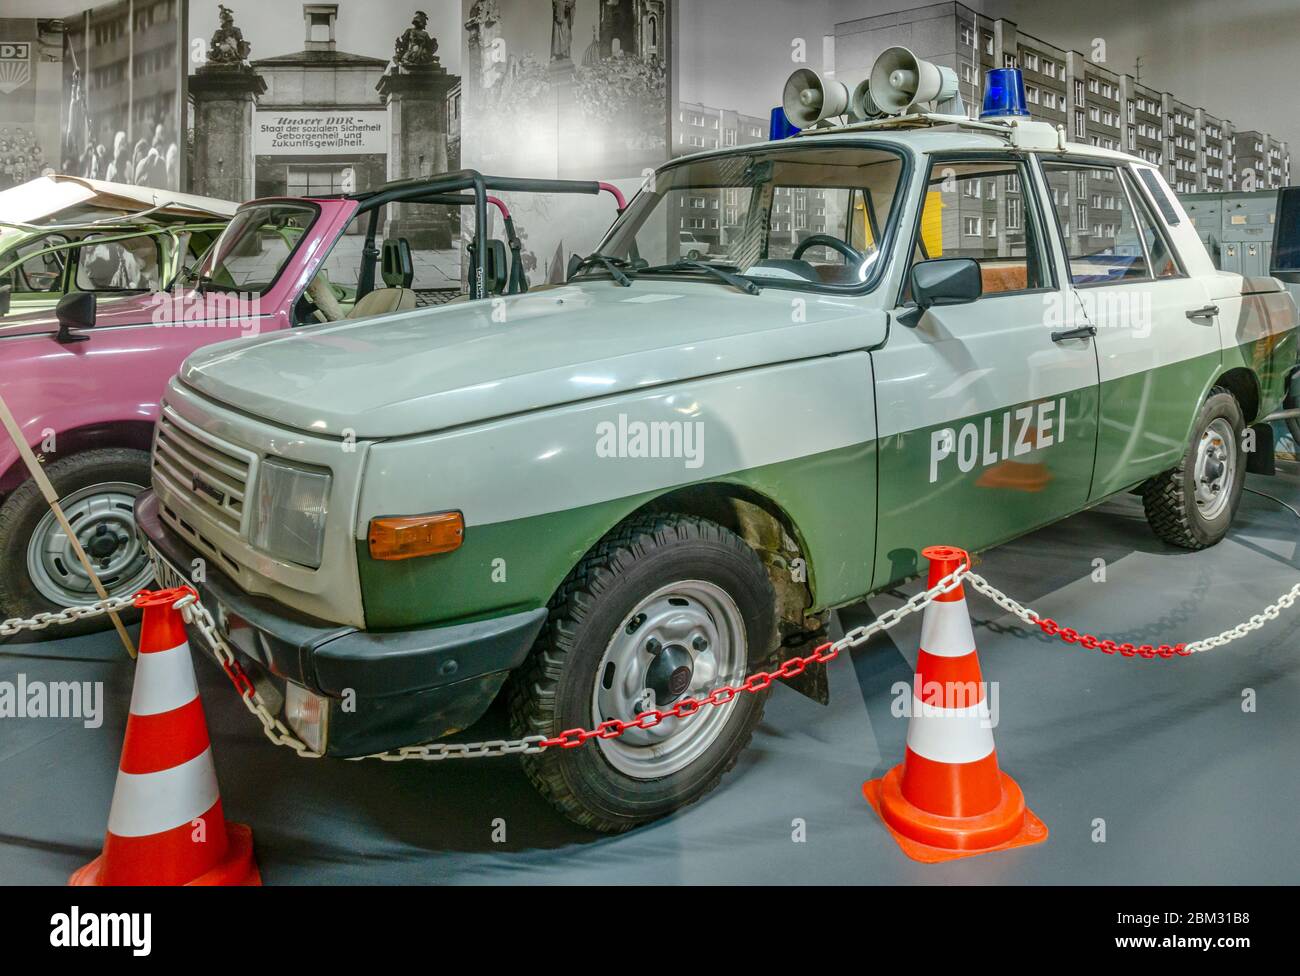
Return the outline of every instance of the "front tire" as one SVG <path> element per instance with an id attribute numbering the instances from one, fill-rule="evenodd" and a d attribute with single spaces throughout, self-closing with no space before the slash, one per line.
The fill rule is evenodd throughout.
<path id="1" fill-rule="evenodd" d="M 1178 467 L 1146 482 L 1142 488 L 1144 509 L 1151 528 L 1164 541 L 1184 549 L 1199 550 L 1217 544 L 1227 534 L 1238 508 L 1246 474 L 1246 458 L 1241 436 L 1245 423 L 1240 407 L 1232 394 L 1221 388 L 1215 388 L 1202 406 L 1194 425 L 1191 440 Z"/>
<path id="2" fill-rule="evenodd" d="M 721 525 L 699 518 L 675 514 L 632 518 L 595 547 L 570 574 L 551 603 L 550 616 L 531 657 L 512 680 L 510 702 L 514 734 L 554 736 L 570 728 L 593 728 L 605 719 L 628 719 L 652 706 L 661 710 L 683 697 L 701 697 L 722 684 L 736 685 L 768 656 L 776 640 L 776 596 L 760 558 L 744 541 Z M 668 719 L 652 730 L 633 729 L 614 740 L 594 739 L 575 749 L 554 748 L 522 757 L 524 769 L 536 788 L 566 817 L 584 827 L 605 832 L 622 832 L 665 815 L 708 794 L 737 760 L 761 717 L 766 693 L 740 694 L 729 704 L 703 708 L 689 718 Z"/>
<path id="3" fill-rule="evenodd" d="M 152 579 L 152 568 L 134 527 L 133 498 L 149 484 L 149 454 L 135 449 L 112 448 L 86 451 L 48 465 L 46 471 L 68 519 L 110 596 L 126 596 L 148 586 Z M 0 618 L 23 617 L 96 602 L 99 598 L 35 482 L 29 478 L 13 491 L 0 508 Z M 22 633 L 12 640 L 38 640 L 83 634 L 106 627 L 103 617 Z"/>

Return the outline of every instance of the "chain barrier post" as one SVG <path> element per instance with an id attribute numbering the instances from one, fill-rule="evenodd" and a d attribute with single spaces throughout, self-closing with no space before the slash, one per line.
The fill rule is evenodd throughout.
<path id="1" fill-rule="evenodd" d="M 906 855 L 925 864 L 1045 842 L 1048 828 L 1027 808 L 1019 785 L 998 766 L 987 698 L 961 579 L 952 591 L 939 594 L 924 610 L 904 760 L 883 777 L 863 784 L 864 795 Z M 929 583 L 953 577 L 971 562 L 968 553 L 955 547 L 935 546 L 921 551 L 929 563 Z"/>

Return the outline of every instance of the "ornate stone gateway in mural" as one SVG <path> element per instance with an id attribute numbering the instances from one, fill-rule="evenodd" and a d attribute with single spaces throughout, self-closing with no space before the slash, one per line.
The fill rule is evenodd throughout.
<path id="1" fill-rule="evenodd" d="M 290 0 L 277 0 L 269 5 L 236 10 L 218 4 L 217 21 L 203 64 L 189 79 L 195 110 L 193 186 L 197 191 L 238 200 L 275 195 L 326 195 L 366 190 L 392 180 L 443 172 L 458 163 L 459 77 L 444 66 L 427 12 L 413 9 L 408 15 L 358 2 L 297 4 Z M 395 206 L 386 215 L 389 234 L 405 236 L 416 251 L 449 249 L 454 228 L 429 224 L 428 207 L 418 216 Z M 191 24 L 199 24 L 214 11 L 206 2 L 191 5 Z M 301 10 L 302 42 L 292 41 L 296 18 L 289 10 Z"/>

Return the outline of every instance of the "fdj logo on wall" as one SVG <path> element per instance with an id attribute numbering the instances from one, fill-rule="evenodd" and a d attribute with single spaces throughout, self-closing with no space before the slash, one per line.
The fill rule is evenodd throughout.
<path id="1" fill-rule="evenodd" d="M 24 85 L 31 79 L 31 45 L 25 42 L 0 41 L 0 94 L 8 95 Z"/>
<path id="2" fill-rule="evenodd" d="M 315 112 L 256 112 L 254 127 L 254 154 L 259 155 L 341 154 L 381 154 L 387 152 L 387 113 L 382 110 L 345 113 Z"/>

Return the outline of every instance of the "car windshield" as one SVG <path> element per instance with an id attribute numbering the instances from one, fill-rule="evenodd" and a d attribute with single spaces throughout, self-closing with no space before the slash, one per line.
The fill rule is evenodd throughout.
<path id="1" fill-rule="evenodd" d="M 702 262 L 740 274 L 766 286 L 858 290 L 875 280 L 880 244 L 894 215 L 903 160 L 897 152 L 869 146 L 807 144 L 771 147 L 684 162 L 656 172 L 597 250 L 631 272 L 701 276 L 704 269 L 684 262 Z M 609 272 L 601 262 L 591 261 L 582 273 L 598 276 Z"/>
<path id="2" fill-rule="evenodd" d="M 307 229 L 314 221 L 319 211 L 309 204 L 275 203 L 253 205 L 239 211 L 204 256 L 189 273 L 188 281 L 206 288 L 264 294 L 278 277 Z"/>

